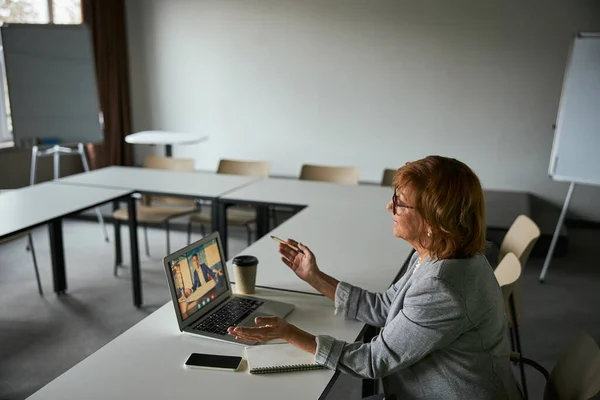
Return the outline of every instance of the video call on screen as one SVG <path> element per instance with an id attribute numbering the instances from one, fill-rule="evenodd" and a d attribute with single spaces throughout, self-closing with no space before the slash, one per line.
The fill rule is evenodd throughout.
<path id="1" fill-rule="evenodd" d="M 227 285 L 225 279 L 222 262 L 220 256 L 218 245 L 216 239 L 202 246 L 195 248 L 184 255 L 170 262 L 170 267 L 175 290 L 183 320 L 188 318 L 197 311 L 208 305 L 227 290 Z"/>

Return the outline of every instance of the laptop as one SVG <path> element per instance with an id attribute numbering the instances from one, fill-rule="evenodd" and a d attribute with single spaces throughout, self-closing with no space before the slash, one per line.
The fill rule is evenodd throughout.
<path id="1" fill-rule="evenodd" d="M 200 336 L 248 345 L 254 345 L 237 339 L 227 334 L 227 327 L 232 326 L 256 326 L 253 319 L 258 316 L 276 316 L 284 318 L 294 310 L 294 305 L 252 296 L 233 294 L 222 249 L 219 233 L 215 232 L 165 257 L 163 263 L 180 331 Z"/>

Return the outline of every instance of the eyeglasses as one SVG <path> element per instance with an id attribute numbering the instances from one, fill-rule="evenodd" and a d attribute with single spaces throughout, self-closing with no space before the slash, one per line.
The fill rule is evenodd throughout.
<path id="1" fill-rule="evenodd" d="M 415 209 L 415 207 L 404 204 L 400 202 L 397 195 L 395 189 L 392 196 L 393 211 L 392 209 L 394 215 L 396 215 L 396 211 L 398 207 L 400 208 Z"/>

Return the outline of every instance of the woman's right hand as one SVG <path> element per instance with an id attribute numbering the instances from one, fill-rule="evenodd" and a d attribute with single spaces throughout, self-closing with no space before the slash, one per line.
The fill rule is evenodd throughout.
<path id="1" fill-rule="evenodd" d="M 311 282 L 312 278 L 316 277 L 319 270 L 316 262 L 316 258 L 309 248 L 291 239 L 287 239 L 287 243 L 303 251 L 303 253 L 298 252 L 288 245 L 279 243 L 279 251 L 282 256 L 282 260 L 298 277 L 307 282 Z"/>

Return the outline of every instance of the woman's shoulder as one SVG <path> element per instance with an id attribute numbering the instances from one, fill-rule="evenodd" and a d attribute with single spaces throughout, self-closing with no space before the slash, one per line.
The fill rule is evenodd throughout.
<path id="1" fill-rule="evenodd" d="M 501 301 L 501 294 L 493 270 L 484 255 L 477 255 L 469 258 L 437 260 L 431 261 L 425 269 L 426 264 L 422 265 L 415 290 L 430 292 L 433 286 L 437 292 L 442 287 L 453 293 L 464 301 L 465 307 L 479 309 L 488 309 L 491 302 Z"/>
<path id="2" fill-rule="evenodd" d="M 487 259 L 484 254 L 478 254 L 468 258 L 461 258 L 438 260 L 432 261 L 430 272 L 433 276 L 449 282 L 460 281 L 471 281 L 478 276 L 482 275 L 484 276 L 493 275 L 493 271 Z"/>

